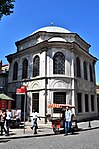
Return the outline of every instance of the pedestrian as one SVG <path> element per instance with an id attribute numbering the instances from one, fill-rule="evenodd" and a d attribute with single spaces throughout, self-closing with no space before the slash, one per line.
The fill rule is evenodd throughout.
<path id="1" fill-rule="evenodd" d="M 33 108 L 32 117 L 32 125 L 31 129 L 34 130 L 34 134 L 37 134 L 37 127 L 38 129 L 37 122 L 38 114 Z"/>
<path id="2" fill-rule="evenodd" d="M 21 122 L 21 110 L 20 109 L 16 109 L 16 115 L 15 113 L 16 121 L 16 126 L 18 129 Z"/>
<path id="3" fill-rule="evenodd" d="M 68 135 L 68 132 L 70 132 L 71 124 L 71 120 L 72 112 L 70 108 L 71 107 L 66 107 L 65 116 L 65 130 L 64 128 L 65 132 L 64 136 Z"/>
<path id="4" fill-rule="evenodd" d="M 6 123 L 7 131 L 7 135 L 9 135 L 9 130 L 11 122 L 11 110 L 9 108 L 6 113 Z"/>
<path id="5" fill-rule="evenodd" d="M 5 135 L 7 135 L 7 131 L 5 127 L 6 114 L 6 109 L 2 109 L 0 112 L 0 116 L 1 122 L 0 121 L 1 125 L 1 137 L 3 134 L 3 129 L 5 133 Z"/>

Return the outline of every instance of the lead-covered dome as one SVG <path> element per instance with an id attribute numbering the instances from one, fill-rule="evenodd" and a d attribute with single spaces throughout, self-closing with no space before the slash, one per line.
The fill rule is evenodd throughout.
<path id="1" fill-rule="evenodd" d="M 72 33 L 70 31 L 64 28 L 55 26 L 46 26 L 48 27 L 44 27 L 39 29 L 35 31 L 30 35 L 32 35 L 40 31 L 50 32 L 61 33 Z"/>

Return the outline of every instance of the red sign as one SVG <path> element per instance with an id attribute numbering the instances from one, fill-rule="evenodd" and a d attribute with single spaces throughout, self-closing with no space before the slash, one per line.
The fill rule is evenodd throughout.
<path id="1" fill-rule="evenodd" d="M 0 100 L 0 109 L 5 109 L 6 107 L 6 100 Z"/>
<path id="2" fill-rule="evenodd" d="M 22 86 L 21 88 L 17 88 L 16 90 L 16 94 L 25 94 L 26 92 L 26 86 Z"/>

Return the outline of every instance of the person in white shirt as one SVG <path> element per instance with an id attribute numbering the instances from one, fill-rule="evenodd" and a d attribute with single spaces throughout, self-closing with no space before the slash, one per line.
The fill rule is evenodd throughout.
<path id="1" fill-rule="evenodd" d="M 21 110 L 20 109 L 16 109 L 16 115 L 15 113 L 16 121 L 16 127 L 18 127 L 18 129 L 21 122 Z"/>
<path id="2" fill-rule="evenodd" d="M 9 135 L 9 129 L 11 122 L 11 110 L 9 108 L 6 113 L 6 123 L 7 131 L 7 135 Z"/>
<path id="3" fill-rule="evenodd" d="M 37 127 L 38 129 L 37 122 L 38 114 L 33 108 L 32 117 L 32 125 L 31 129 L 35 128 L 34 129 L 34 134 L 37 134 Z"/>
<path id="4" fill-rule="evenodd" d="M 70 130 L 71 126 L 71 120 L 72 112 L 70 108 L 68 107 L 66 107 L 65 116 L 65 134 L 64 135 L 66 136 Z"/>

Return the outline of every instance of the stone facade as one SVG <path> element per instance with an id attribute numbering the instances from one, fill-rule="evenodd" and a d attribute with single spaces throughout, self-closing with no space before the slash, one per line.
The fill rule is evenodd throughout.
<path id="1" fill-rule="evenodd" d="M 9 64 L 8 66 L 8 64 L 4 65 L 2 64 L 2 60 L 0 60 L 0 93 L 3 93 L 1 92 L 6 93 L 7 93 L 8 77 Z"/>
<path id="2" fill-rule="evenodd" d="M 59 114 L 58 112 L 52 109 L 48 109 L 48 104 L 53 103 L 67 103 L 71 104 L 76 107 L 74 111 L 76 114 L 79 121 L 91 118 L 97 117 L 98 114 L 97 109 L 97 99 L 96 95 L 95 76 L 95 64 L 98 59 L 92 56 L 89 52 L 90 45 L 82 39 L 79 35 L 75 33 L 71 33 L 71 32 L 65 29 L 58 27 L 51 26 L 49 27 L 45 27 L 38 30 L 26 38 L 16 42 L 17 52 L 13 54 L 7 56 L 7 60 L 8 60 L 10 64 L 8 82 L 8 92 L 15 100 L 16 104 L 15 106 L 23 111 L 23 95 L 16 95 L 16 89 L 21 87 L 21 86 L 25 85 L 27 89 L 26 111 L 28 118 L 31 114 L 33 108 L 37 108 L 36 109 L 43 118 L 48 112 L 54 116 L 58 116 Z M 23 61 L 26 60 L 27 70 L 27 76 L 22 78 L 23 70 Z M 15 71 L 14 67 L 17 62 L 17 71 Z M 33 76 L 33 75 L 36 70 L 38 71 L 38 74 Z M 17 77 L 13 80 L 15 73 L 17 72 Z M 39 61 L 34 61 L 35 58 L 39 59 Z"/>

